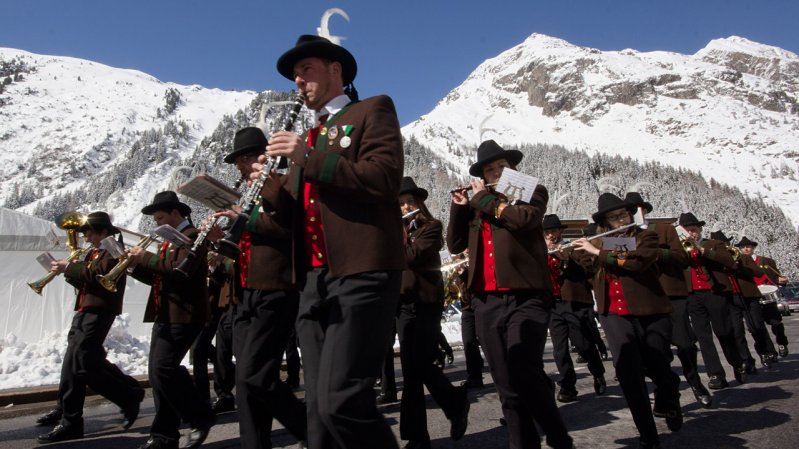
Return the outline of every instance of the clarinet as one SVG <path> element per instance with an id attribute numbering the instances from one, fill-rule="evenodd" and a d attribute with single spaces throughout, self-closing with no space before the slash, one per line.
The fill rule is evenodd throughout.
<path id="1" fill-rule="evenodd" d="M 189 273 L 193 271 L 196 265 L 197 251 L 206 239 L 208 234 L 212 228 L 220 222 L 220 220 L 228 217 L 222 216 L 218 216 L 200 232 L 194 242 L 193 246 L 191 247 L 187 256 L 175 269 L 179 273 L 188 278 Z M 237 180 L 234 186 L 234 189 L 238 190 L 244 179 L 242 178 Z"/>
<path id="2" fill-rule="evenodd" d="M 270 175 L 271 171 L 279 165 L 280 161 L 280 157 L 268 157 L 258 177 L 249 187 L 240 200 L 240 205 L 242 209 L 226 234 L 217 244 L 217 252 L 228 258 L 234 259 L 241 253 L 241 249 L 239 245 L 240 240 L 246 225 L 257 203 L 260 199 L 260 193 L 266 180 Z M 303 93 L 299 92 L 296 97 L 288 119 L 283 128 L 284 131 L 291 131 L 295 121 L 305 101 L 305 97 Z"/>

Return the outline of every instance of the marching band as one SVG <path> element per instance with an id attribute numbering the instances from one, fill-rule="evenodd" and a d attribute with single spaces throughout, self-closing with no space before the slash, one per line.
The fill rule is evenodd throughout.
<path id="1" fill-rule="evenodd" d="M 153 322 L 148 371 L 157 413 L 142 449 L 178 448 L 181 420 L 192 426 L 185 448 L 200 447 L 216 422 L 215 414 L 237 409 L 242 448 L 271 448 L 271 422 L 276 417 L 304 448 L 399 448 L 372 390 L 396 325 L 404 383 L 398 427 L 406 449 L 430 449 L 424 394 L 425 385 L 450 422 L 451 440 L 462 439 L 468 427 L 471 398 L 466 389 L 484 387 L 479 343 L 484 352 L 513 449 L 542 447 L 570 448 L 575 446 L 557 406 L 578 399 L 570 345 L 587 364 L 597 396 L 606 393 L 605 365 L 594 336 L 597 316 L 607 340 L 614 371 L 637 431 L 640 448 L 657 448 L 661 444 L 654 418 L 663 418 L 672 433 L 683 427 L 678 375 L 672 369 L 672 345 L 696 401 L 704 408 L 714 404 L 710 391 L 730 387 L 714 341 L 715 335 L 738 383 L 757 372 L 744 329 L 748 330 L 763 367 L 770 367 L 789 352 L 784 327 L 770 292 L 787 281 L 771 258 L 753 254 L 758 244 L 743 235 L 735 245 L 721 232 L 703 236 L 705 222 L 686 211 L 676 225 L 633 221 L 654 209 L 638 192 L 628 192 L 624 199 L 610 193 L 599 195 L 592 234 L 566 244 L 561 238 L 566 225 L 547 209 L 547 187 L 538 184 L 527 199 L 500 190 L 504 173 L 514 170 L 524 155 L 488 140 L 479 144 L 469 186 L 452 189 L 448 229 L 424 206 L 429 192 L 403 173 L 402 139 L 392 99 L 382 96 L 359 100 L 353 84 L 358 66 L 350 52 L 322 37 L 303 35 L 277 62 L 278 71 L 297 86 L 302 104 L 315 113 L 317 126 L 299 135 L 288 126 L 268 137 L 257 127 L 239 129 L 225 162 L 233 164 L 253 191 L 251 202 L 219 210 L 202 230 L 193 227 L 190 208 L 172 191 L 160 192 L 140 211 L 171 231 L 154 254 L 140 243 L 115 258 L 99 242 L 117 231 L 106 212 L 95 212 L 71 230 L 82 233 L 93 249 L 53 263 L 51 277 L 60 273 L 79 290 L 61 378 L 58 407 L 36 422 L 56 427 L 38 438 L 43 443 L 84 438 L 82 408 L 87 384 L 120 407 L 126 429 L 137 420 L 143 389 L 106 360 L 102 344 L 115 316 L 121 312 L 125 278 L 129 275 L 152 286 L 144 319 Z M 464 302 L 464 345 L 470 370 L 466 381 L 455 387 L 436 363 L 445 296 Z M 302 350 L 305 396 L 301 401 L 279 376 L 283 354 L 294 332 Z M 207 373 L 208 349 L 214 334 L 223 353 L 215 365 L 217 401 L 211 406 Z M 557 392 L 544 367 L 544 348 L 549 336 L 559 376 Z M 451 254 L 466 254 L 468 258 L 442 267 L 440 252 L 445 246 Z M 180 362 L 192 347 L 195 359 L 194 380 Z M 708 381 L 707 389 L 700 376 L 697 355 L 701 352 Z M 236 236 L 219 225 L 221 216 L 233 220 Z M 654 404 L 650 406 L 646 377 L 655 384 Z M 278 174 L 281 157 L 289 168 Z M 767 330 L 767 323 L 776 337 L 776 348 Z"/>

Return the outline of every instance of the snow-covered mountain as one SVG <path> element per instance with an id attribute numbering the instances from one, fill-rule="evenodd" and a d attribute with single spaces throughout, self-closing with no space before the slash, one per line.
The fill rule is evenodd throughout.
<path id="1" fill-rule="evenodd" d="M 448 94 L 431 112 L 403 128 L 403 135 L 421 142 L 465 174 L 480 140 L 492 138 L 505 145 L 544 143 L 561 145 L 571 149 L 627 156 L 639 161 L 654 161 L 699 172 L 707 179 L 725 183 L 782 208 L 796 226 L 799 222 L 799 55 L 738 37 L 714 40 L 693 56 L 666 52 L 605 51 L 573 45 L 560 39 L 534 33 L 524 42 L 479 65 L 463 83 Z"/>
<path id="2" fill-rule="evenodd" d="M 139 209 L 159 190 L 165 188 L 176 162 L 189 156 L 201 140 L 212 133 L 225 115 L 231 115 L 247 106 L 259 93 L 250 91 L 238 92 L 163 82 L 139 71 L 114 68 L 90 61 L 66 57 L 44 56 L 13 49 L 0 48 L 0 183 L 0 205 L 16 195 L 26 212 L 32 212 L 37 202 L 28 204 L 31 199 L 50 198 L 55 194 L 71 190 L 117 166 L 125 164 L 132 145 L 148 133 L 159 130 L 179 135 L 157 160 L 153 160 L 139 180 L 107 200 L 107 210 L 113 210 L 118 225 L 135 229 L 140 217 Z"/>

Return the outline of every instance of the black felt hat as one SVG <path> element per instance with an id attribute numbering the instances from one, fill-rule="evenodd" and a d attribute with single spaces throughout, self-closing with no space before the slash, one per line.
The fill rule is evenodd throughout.
<path id="1" fill-rule="evenodd" d="M 647 213 L 651 213 L 653 209 L 652 205 L 644 200 L 638 192 L 628 192 L 625 197 L 623 201 L 633 204 L 637 207 L 641 206 L 646 209 Z"/>
<path id="2" fill-rule="evenodd" d="M 191 214 L 191 208 L 179 200 L 177 194 L 173 191 L 164 191 L 156 194 L 151 204 L 141 209 L 142 214 L 151 215 L 158 211 L 164 211 L 168 212 L 176 208 L 184 218 Z"/>
<path id="3" fill-rule="evenodd" d="M 99 211 L 88 214 L 86 221 L 78 228 L 78 232 L 85 232 L 86 230 L 90 230 L 97 232 L 103 229 L 107 229 L 109 234 L 116 234 L 120 232 L 112 223 L 109 215 L 106 212 Z"/>
<path id="4" fill-rule="evenodd" d="M 542 226 L 543 230 L 554 229 L 563 229 L 568 227 L 562 224 L 559 218 L 556 214 L 549 214 L 544 216 Z"/>
<path id="5" fill-rule="evenodd" d="M 483 166 L 489 163 L 502 158 L 506 159 L 511 165 L 516 166 L 520 162 L 524 154 L 517 150 L 505 150 L 501 147 L 493 140 L 488 140 L 481 143 L 477 150 L 477 161 L 470 166 L 469 173 L 475 177 L 481 177 Z"/>
<path id="6" fill-rule="evenodd" d="M 696 226 L 703 227 L 706 222 L 698 220 L 692 212 L 688 212 L 686 213 L 682 213 L 679 218 L 678 223 L 681 226 Z"/>
<path id="7" fill-rule="evenodd" d="M 618 209 L 625 209 L 631 213 L 629 214 L 635 214 L 637 207 L 635 204 L 628 203 L 612 193 L 604 193 L 599 196 L 597 207 L 597 211 L 592 216 L 593 221 L 597 223 L 601 223 L 608 212 Z"/>
<path id="8" fill-rule="evenodd" d="M 224 157 L 224 162 L 229 164 L 234 163 L 236 158 L 240 155 L 250 153 L 264 153 L 268 142 L 262 130 L 256 127 L 247 127 L 241 129 L 236 132 L 234 139 L 233 151 Z"/>
<path id="9" fill-rule="evenodd" d="M 402 178 L 399 194 L 401 195 L 407 193 L 408 193 L 421 200 L 421 201 L 425 201 L 428 196 L 428 192 L 424 189 L 417 186 L 412 178 L 407 176 Z"/>
<path id="10" fill-rule="evenodd" d="M 352 54 L 344 48 L 331 42 L 327 39 L 319 36 L 311 35 L 301 35 L 298 39 L 294 47 L 282 54 L 277 61 L 277 70 L 281 75 L 290 80 L 294 81 L 294 65 L 299 61 L 305 58 L 311 57 L 315 57 L 327 59 L 338 62 L 342 65 L 342 77 L 343 85 L 345 86 L 353 82 L 357 73 L 357 64 Z"/>
<path id="11" fill-rule="evenodd" d="M 741 247 L 746 246 L 750 246 L 754 247 L 758 246 L 758 243 L 754 241 L 750 240 L 745 236 L 741 238 L 741 240 L 734 246 Z"/>
<path id="12" fill-rule="evenodd" d="M 731 237 L 727 237 L 723 231 L 719 230 L 720 231 L 715 231 L 711 232 L 710 237 L 710 239 L 715 240 L 717 240 L 729 243 L 732 239 Z"/>

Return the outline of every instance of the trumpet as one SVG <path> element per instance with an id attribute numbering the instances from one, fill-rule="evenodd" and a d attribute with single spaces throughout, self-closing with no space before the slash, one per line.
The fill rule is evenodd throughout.
<path id="1" fill-rule="evenodd" d="M 685 252 L 690 253 L 691 253 L 694 249 L 699 250 L 699 246 L 695 241 L 688 237 L 683 237 L 680 241 L 682 247 Z"/>
<path id="2" fill-rule="evenodd" d="M 450 194 L 458 192 L 464 192 L 473 190 L 473 188 L 470 184 L 469 186 L 461 186 L 454 189 L 450 190 Z M 484 185 L 487 188 L 491 187 L 492 188 L 498 185 L 498 183 L 489 183 Z"/>
<path id="3" fill-rule="evenodd" d="M 71 262 L 75 260 L 85 253 L 86 249 L 79 248 L 77 230 L 86 222 L 87 217 L 77 212 L 67 212 L 58 216 L 55 221 L 56 226 L 67 231 L 67 241 L 66 245 L 71 250 L 67 260 Z M 49 271 L 45 276 L 35 281 L 27 283 L 37 294 L 41 295 L 44 287 L 56 277 L 58 273 L 54 271 Z"/>
<path id="4" fill-rule="evenodd" d="M 784 276 L 779 270 L 774 267 L 770 265 L 763 264 L 759 264 L 759 268 L 760 268 L 765 271 L 766 269 L 770 269 L 773 272 L 779 277 L 784 277 Z"/>
<path id="5" fill-rule="evenodd" d="M 99 283 L 107 290 L 111 292 L 117 292 L 117 283 L 120 277 L 125 271 L 131 262 L 130 256 L 123 255 L 118 262 L 109 272 L 104 275 L 97 275 L 96 278 Z M 135 246 L 145 248 L 156 239 L 151 235 L 142 238 Z"/>
<path id="6" fill-rule="evenodd" d="M 726 246 L 727 251 L 729 252 L 735 262 L 739 261 L 741 257 L 741 251 L 735 246 L 728 243 Z"/>

